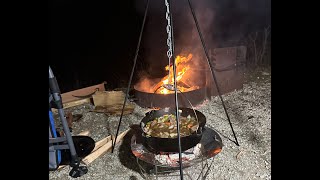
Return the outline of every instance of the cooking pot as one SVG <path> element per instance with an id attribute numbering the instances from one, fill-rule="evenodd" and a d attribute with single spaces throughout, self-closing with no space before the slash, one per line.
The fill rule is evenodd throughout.
<path id="1" fill-rule="evenodd" d="M 174 114 L 175 116 L 176 108 L 174 107 L 168 107 L 163 109 L 157 110 L 153 110 L 148 112 L 145 117 L 141 120 L 140 125 L 141 130 L 142 128 L 142 136 L 144 140 L 143 141 L 144 146 L 156 152 L 179 152 L 179 150 L 178 137 L 174 138 L 164 138 L 148 136 L 144 130 L 145 125 L 150 121 L 167 114 Z M 180 112 L 179 115 L 182 116 L 186 117 L 189 115 L 197 120 L 198 120 L 199 126 L 197 130 L 193 133 L 187 136 L 180 137 L 181 145 L 181 151 L 184 151 L 191 148 L 195 146 L 200 142 L 206 121 L 206 117 L 200 112 L 196 110 L 189 108 L 179 108 Z"/>

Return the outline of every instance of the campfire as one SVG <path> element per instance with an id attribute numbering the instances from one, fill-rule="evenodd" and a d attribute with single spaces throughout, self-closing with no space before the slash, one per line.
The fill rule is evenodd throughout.
<path id="1" fill-rule="evenodd" d="M 179 102 L 182 107 L 191 107 L 191 104 L 196 105 L 202 103 L 205 99 L 209 97 L 207 90 L 207 71 L 204 67 L 204 64 L 201 62 L 199 57 L 194 55 L 191 53 L 184 54 L 180 54 L 175 57 L 176 72 L 176 76 L 178 99 Z M 161 78 L 157 78 L 141 77 L 139 82 L 134 85 L 136 101 L 137 104 L 143 107 L 161 108 L 166 107 L 170 107 L 174 105 L 174 79 L 173 64 L 170 64 L 164 67 L 167 75 Z"/>
<path id="2" fill-rule="evenodd" d="M 177 69 L 177 75 L 176 79 L 177 83 L 177 88 L 182 92 L 187 92 L 199 88 L 199 86 L 193 86 L 185 81 L 191 73 L 188 73 L 191 66 L 187 63 L 192 59 L 192 54 L 190 54 L 186 57 L 187 56 L 178 55 L 175 60 L 176 65 Z M 155 93 L 162 94 L 169 94 L 174 92 L 163 87 L 163 85 L 169 84 L 173 84 L 174 83 L 173 70 L 173 66 L 168 64 L 165 68 L 166 71 L 169 71 L 169 74 L 162 79 L 154 88 L 155 89 Z"/>
<path id="3" fill-rule="evenodd" d="M 191 63 L 193 55 L 191 53 L 186 56 L 182 55 L 178 55 L 175 60 L 176 68 L 176 79 L 177 83 L 178 93 L 183 92 L 187 92 L 195 90 L 200 88 L 199 86 L 194 83 L 189 79 L 193 76 L 193 72 L 189 70 L 191 69 L 192 63 Z M 164 87 L 164 85 L 172 85 L 173 87 L 174 79 L 173 70 L 173 66 L 172 64 L 165 66 L 165 69 L 168 73 L 169 74 L 157 81 L 149 79 L 145 79 L 141 80 L 141 82 L 136 85 L 136 89 L 138 89 L 141 91 L 150 93 L 163 94 L 171 94 L 175 92 Z"/>

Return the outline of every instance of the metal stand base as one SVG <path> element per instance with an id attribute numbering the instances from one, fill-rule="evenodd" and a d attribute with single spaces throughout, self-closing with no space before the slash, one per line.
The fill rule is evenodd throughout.
<path id="1" fill-rule="evenodd" d="M 140 161 L 144 162 L 143 161 L 136 157 L 136 161 L 138 166 L 140 170 L 140 173 L 143 178 L 147 180 L 157 180 L 161 177 L 162 178 L 167 178 L 171 180 L 172 180 L 173 177 L 179 177 L 180 180 L 180 176 L 179 172 L 177 175 L 178 170 L 177 168 L 167 167 L 165 168 L 157 165 L 153 165 L 153 169 L 147 170 L 138 162 Z M 201 167 L 201 168 L 200 172 L 199 172 L 197 177 L 193 177 L 194 175 L 192 176 L 193 173 L 190 175 L 189 171 L 191 167 L 193 171 L 195 165 L 194 165 L 190 167 L 186 168 L 183 169 L 183 174 L 191 180 L 205 180 L 212 165 L 213 165 L 214 159 L 215 158 L 205 159 L 203 157 L 203 161 L 200 161 L 202 162 L 197 164 Z"/>

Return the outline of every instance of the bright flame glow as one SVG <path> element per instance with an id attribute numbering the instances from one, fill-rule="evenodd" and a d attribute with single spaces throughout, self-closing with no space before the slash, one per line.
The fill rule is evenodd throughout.
<path id="1" fill-rule="evenodd" d="M 192 54 L 189 54 L 187 57 L 179 55 L 180 56 L 177 56 L 175 60 L 177 74 L 176 72 L 176 77 L 177 85 L 179 81 L 181 81 L 185 74 L 190 68 L 188 65 L 183 65 L 187 62 L 191 60 L 192 56 Z M 164 77 L 161 84 L 159 85 L 161 86 L 165 84 L 173 84 L 174 80 L 173 73 L 173 66 L 171 65 L 167 65 L 165 68 L 166 71 L 169 71 L 170 68 L 170 72 L 168 75 Z M 165 88 L 161 87 L 157 91 L 157 93 L 164 94 L 169 94 L 174 92 Z M 184 88 L 180 88 L 178 87 L 179 90 L 184 91 Z"/>

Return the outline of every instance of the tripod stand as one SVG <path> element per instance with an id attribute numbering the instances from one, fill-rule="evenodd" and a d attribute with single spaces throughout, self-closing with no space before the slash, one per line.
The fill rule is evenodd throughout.
<path id="1" fill-rule="evenodd" d="M 169 84 L 163 87 L 169 90 L 174 90 L 175 98 L 175 103 L 176 113 L 175 111 L 177 126 L 177 130 L 179 149 L 179 158 L 180 176 L 181 180 L 183 180 L 182 161 L 181 149 L 180 136 L 180 129 L 178 120 L 179 118 L 179 104 L 177 94 L 178 92 L 176 78 L 177 78 L 176 71 L 176 67 L 174 49 L 173 23 L 172 18 L 171 4 L 171 0 L 165 0 L 166 10 L 166 16 L 167 24 L 166 29 L 168 36 L 167 41 L 168 49 L 167 54 L 169 61 L 169 67 L 172 61 L 173 73 L 173 85 Z M 202 47 L 204 51 L 208 65 L 210 69 L 212 77 L 215 83 L 216 88 L 224 110 L 234 137 L 235 139 L 234 143 L 239 147 L 239 144 L 235 133 L 229 116 L 221 94 L 220 88 L 217 82 L 217 79 L 215 73 L 216 68 L 214 67 L 203 38 L 198 21 L 197 19 L 190 0 L 187 0 L 198 34 L 201 41 Z M 146 5 L 144 17 L 140 33 L 136 51 L 134 59 L 134 63 L 132 69 L 129 81 L 125 99 L 124 100 L 122 111 L 118 125 L 117 132 L 116 131 L 115 141 L 116 142 L 123 115 L 124 109 L 127 99 L 129 92 L 136 63 L 142 35 L 147 14 L 149 5 L 149 0 L 147 0 L 147 5 Z M 114 151 L 115 143 L 113 145 L 112 152 Z"/>
<path id="2" fill-rule="evenodd" d="M 50 168 L 50 156 L 53 152 L 65 149 L 69 149 L 70 151 L 71 156 L 70 165 L 72 169 L 69 174 L 71 177 L 76 178 L 81 176 L 87 173 L 88 171 L 87 167 L 85 166 L 80 166 L 80 161 L 76 151 L 72 137 L 66 120 L 64 111 L 59 87 L 56 79 L 49 65 L 49 116 L 52 115 L 51 108 L 52 107 L 57 108 L 60 120 L 62 124 L 65 136 L 63 137 L 52 136 L 50 128 L 54 128 L 55 127 L 50 127 L 50 123 L 49 126 L 49 170 Z"/>

